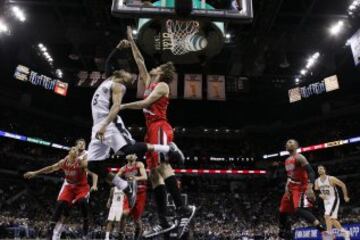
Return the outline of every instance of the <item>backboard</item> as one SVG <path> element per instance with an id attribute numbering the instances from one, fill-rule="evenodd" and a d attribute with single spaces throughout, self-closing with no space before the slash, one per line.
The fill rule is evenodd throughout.
<path id="1" fill-rule="evenodd" d="M 223 0 L 219 1 L 215 0 L 193 0 L 193 10 L 191 13 L 190 17 L 198 19 L 201 18 L 211 19 L 214 21 L 226 21 L 251 22 L 253 18 L 253 11 L 252 0 Z M 176 18 L 174 6 L 175 4 L 175 0 L 159 0 L 155 1 L 149 0 L 113 0 L 112 7 L 112 13 L 114 16 L 126 18 L 142 18 L 146 17 L 153 18 Z"/>

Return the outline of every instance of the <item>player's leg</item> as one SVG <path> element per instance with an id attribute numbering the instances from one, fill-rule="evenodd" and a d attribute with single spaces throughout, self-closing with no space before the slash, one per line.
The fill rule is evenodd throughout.
<path id="1" fill-rule="evenodd" d="M 291 201 L 291 197 L 290 193 L 285 193 L 282 198 L 281 201 L 279 211 L 279 237 L 285 239 L 292 239 L 291 226 L 289 219 L 289 215 L 295 212 Z"/>
<path id="2" fill-rule="evenodd" d="M 62 216 L 68 207 L 69 203 L 68 201 L 60 200 L 58 200 L 56 204 L 56 207 L 53 215 L 51 220 L 50 221 L 49 230 L 51 237 L 51 239 L 55 240 L 59 239 L 59 235 L 58 231 L 55 227 L 56 225 L 60 220 Z"/>
<path id="3" fill-rule="evenodd" d="M 330 203 L 325 205 L 325 214 L 328 218 L 329 224 L 331 225 L 330 229 L 334 226 L 341 233 L 345 240 L 349 240 L 350 238 L 350 232 L 343 228 L 339 221 L 337 220 L 338 216 L 338 211 L 340 206 L 340 202 L 339 197 L 337 194 L 334 200 L 328 202 Z"/>
<path id="4" fill-rule="evenodd" d="M 75 196 L 74 202 L 79 206 L 80 210 L 83 220 L 83 238 L 87 238 L 88 234 L 89 226 L 89 218 L 90 212 L 89 203 L 90 191 L 90 187 L 87 183 L 86 185 L 78 186 L 74 188 Z"/>
<path id="5" fill-rule="evenodd" d="M 159 153 L 166 154 L 181 161 L 184 161 L 184 156 L 180 149 L 174 143 L 167 145 L 157 143 L 147 142 L 146 143 L 142 142 L 135 142 L 129 132 L 125 127 L 123 122 L 120 119 L 119 122 L 113 125 L 112 129 L 114 136 L 118 136 L 120 132 L 122 139 L 117 137 L 112 140 L 122 141 L 121 146 L 117 143 L 115 143 L 116 147 L 121 147 L 117 149 L 119 150 L 114 149 L 117 155 L 123 155 L 136 154 L 140 156 L 148 152 L 155 152 Z"/>
<path id="6" fill-rule="evenodd" d="M 109 240 L 110 236 L 110 235 L 112 232 L 115 219 L 116 215 L 117 209 L 112 206 L 111 206 L 109 210 L 109 214 L 107 219 L 107 223 L 106 230 L 105 240 Z"/>
<path id="7" fill-rule="evenodd" d="M 74 193 L 69 185 L 65 182 L 64 182 L 58 196 L 55 210 L 49 226 L 50 227 L 50 231 L 51 239 L 56 240 L 59 238 L 59 232 L 55 228 L 57 224 L 61 219 L 64 214 L 68 211 L 68 209 L 75 197 Z"/>
<path id="8" fill-rule="evenodd" d="M 113 222 L 108 220 L 107 223 L 106 227 L 105 240 L 109 240 L 110 236 L 110 234 L 112 231 Z"/>
<path id="9" fill-rule="evenodd" d="M 331 219 L 333 227 L 334 226 L 338 229 L 344 238 L 346 240 L 350 240 L 350 232 L 344 228 L 342 226 L 340 222 L 336 219 Z"/>
<path id="10" fill-rule="evenodd" d="M 158 170 L 161 160 L 161 158 L 165 158 L 165 155 L 154 152 L 149 152 L 146 154 L 147 160 L 147 166 L 150 170 L 150 181 L 152 186 L 154 198 L 157 208 L 157 212 L 159 221 L 159 225 L 155 225 L 149 230 L 144 232 L 144 237 L 150 237 L 154 236 L 170 231 L 176 227 L 176 223 L 169 223 L 166 217 L 167 215 L 167 191 L 164 179 L 161 174 Z M 153 123 L 148 127 L 146 136 L 145 140 L 151 144 L 157 144 L 164 145 L 164 140 L 162 133 L 161 135 L 160 126 L 158 123 Z"/>
<path id="11" fill-rule="evenodd" d="M 81 213 L 83 220 L 83 237 L 85 237 L 85 239 L 88 235 L 89 225 L 89 206 L 88 199 L 86 198 L 82 198 L 77 201 L 77 202 L 80 208 Z"/>
<path id="12" fill-rule="evenodd" d="M 123 190 L 128 187 L 128 182 L 115 175 L 116 174 L 109 173 L 107 167 L 111 165 L 108 159 L 111 146 L 109 145 L 112 141 L 112 133 L 107 132 L 104 142 L 102 142 L 96 138 L 92 138 L 88 148 L 88 166 L 89 170 L 97 174 L 101 180 L 105 180 L 109 183 L 117 187 L 118 189 Z"/>
<path id="13" fill-rule="evenodd" d="M 143 232 L 143 226 L 142 222 L 141 217 L 143 214 L 145 208 L 146 200 L 146 191 L 142 191 L 137 193 L 137 200 L 135 205 L 129 214 L 132 216 L 135 226 L 135 232 L 134 239 L 137 240 L 141 239 Z"/>
<path id="14" fill-rule="evenodd" d="M 324 232 L 326 229 L 324 225 L 320 222 L 320 220 L 315 217 L 311 210 L 312 205 L 307 198 L 304 192 L 305 191 L 295 189 L 293 190 L 292 191 L 292 195 L 293 207 L 294 205 L 296 215 L 304 219 L 307 223 L 312 225 L 317 228 L 320 232 Z"/>
<path id="15" fill-rule="evenodd" d="M 53 231 L 53 235 L 52 239 L 54 240 L 58 240 L 61 239 L 62 232 L 64 231 L 66 218 L 68 217 L 68 215 L 70 207 L 68 205 L 67 207 L 63 212 L 63 214 L 60 219 L 56 224 Z"/>
<path id="16" fill-rule="evenodd" d="M 171 156 L 168 156 L 160 158 L 160 164 L 158 168 L 158 171 L 163 179 L 166 186 L 167 191 L 172 197 L 174 201 L 176 208 L 177 215 L 179 219 L 178 237 L 181 238 L 184 233 L 190 222 L 194 216 L 196 210 L 196 206 L 185 206 L 185 204 L 182 200 L 180 189 L 176 178 L 173 170 L 169 162 L 172 161 Z M 160 143 L 167 145 L 168 143 L 173 141 L 173 131 L 171 126 L 166 122 L 161 122 L 158 127 L 158 135 L 160 139 Z"/>

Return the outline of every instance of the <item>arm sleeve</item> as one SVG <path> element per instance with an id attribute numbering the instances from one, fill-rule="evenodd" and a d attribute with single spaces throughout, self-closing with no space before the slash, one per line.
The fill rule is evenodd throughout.
<path id="1" fill-rule="evenodd" d="M 314 184 L 315 180 L 315 173 L 310 164 L 305 165 L 304 167 L 306 170 L 308 174 L 309 180 L 310 183 Z"/>
<path id="2" fill-rule="evenodd" d="M 107 78 L 110 77 L 115 70 L 118 69 L 118 65 L 116 59 L 117 61 L 117 56 L 120 51 L 120 49 L 116 48 L 112 50 L 112 51 L 107 58 L 105 62 L 105 74 Z"/>

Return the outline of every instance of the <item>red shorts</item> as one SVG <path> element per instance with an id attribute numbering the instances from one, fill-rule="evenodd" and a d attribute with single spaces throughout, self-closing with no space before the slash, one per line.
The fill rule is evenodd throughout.
<path id="1" fill-rule="evenodd" d="M 59 194 L 57 201 L 65 201 L 69 203 L 69 204 L 73 204 L 77 202 L 80 199 L 84 198 L 88 198 L 90 194 L 90 187 L 88 184 L 84 185 L 70 184 L 66 182 L 64 182 Z"/>
<path id="2" fill-rule="evenodd" d="M 168 143 L 173 141 L 174 133 L 173 135 L 173 130 L 171 126 L 168 122 L 161 120 L 162 121 L 157 121 L 152 123 L 148 125 L 145 140 L 146 143 L 167 145 Z M 155 152 L 149 152 L 146 154 L 146 158 L 147 168 L 152 169 L 158 167 L 160 163 L 160 159 L 161 155 Z"/>
<path id="3" fill-rule="evenodd" d="M 128 200 L 126 196 L 125 195 L 124 201 L 124 205 L 123 210 L 125 214 L 128 214 L 133 217 L 133 220 L 136 221 L 141 218 L 141 217 L 143 214 L 145 208 L 146 200 L 147 195 L 146 190 L 142 190 L 137 193 L 137 197 L 136 202 L 133 208 L 131 210 L 130 208 Z"/>
<path id="4" fill-rule="evenodd" d="M 279 211 L 282 213 L 294 213 L 296 209 L 301 207 L 304 208 L 308 208 L 312 207 L 312 204 L 310 200 L 306 197 L 304 188 L 297 188 L 289 190 L 289 193 L 285 193 L 282 198 L 281 201 Z"/>

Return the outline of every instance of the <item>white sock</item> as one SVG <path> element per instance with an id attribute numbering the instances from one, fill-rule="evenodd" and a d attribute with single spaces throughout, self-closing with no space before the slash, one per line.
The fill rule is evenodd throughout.
<path id="1" fill-rule="evenodd" d="M 341 228 L 340 231 L 344 237 L 348 234 L 349 234 L 349 231 L 343 228 Z"/>
<path id="2" fill-rule="evenodd" d="M 119 190 L 123 190 L 128 187 L 128 182 L 122 179 L 118 176 L 115 176 L 112 181 L 112 182 Z"/>
<path id="3" fill-rule="evenodd" d="M 61 233 L 63 225 L 61 222 L 57 222 L 54 228 L 54 232 L 55 231 L 59 233 Z"/>
<path id="4" fill-rule="evenodd" d="M 110 232 L 106 232 L 105 240 L 109 240 Z"/>
<path id="5" fill-rule="evenodd" d="M 154 145 L 152 146 L 154 146 L 154 150 L 155 152 L 164 153 L 168 153 L 170 151 L 170 147 L 168 145 L 164 145 L 156 144 Z"/>

